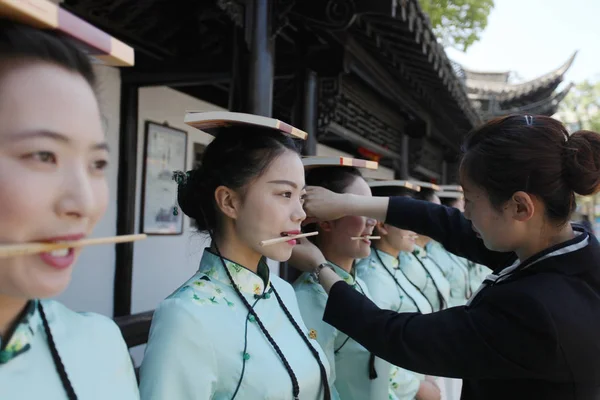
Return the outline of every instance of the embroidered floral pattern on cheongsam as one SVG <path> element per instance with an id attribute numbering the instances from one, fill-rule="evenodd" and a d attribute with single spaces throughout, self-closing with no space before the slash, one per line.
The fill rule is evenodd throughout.
<path id="1" fill-rule="evenodd" d="M 223 268 L 222 263 L 218 256 L 207 249 L 202 258 L 199 272 L 202 276 L 193 282 L 194 289 L 206 294 L 208 299 L 211 304 L 216 304 L 223 303 L 233 307 L 233 303 L 224 298 L 222 289 L 213 281 L 218 281 L 226 284 L 230 286 L 232 283 L 226 272 Z M 248 294 L 259 295 L 264 293 L 270 290 L 269 269 L 264 260 L 260 261 L 256 273 L 230 260 L 223 259 L 226 267 L 240 291 Z"/>
<path id="2" fill-rule="evenodd" d="M 31 341 L 34 334 L 33 319 L 37 309 L 37 300 L 29 302 L 25 311 L 14 331 L 5 346 L 2 339 L 0 337 L 0 365 L 6 363 L 21 354 L 29 350 Z"/>

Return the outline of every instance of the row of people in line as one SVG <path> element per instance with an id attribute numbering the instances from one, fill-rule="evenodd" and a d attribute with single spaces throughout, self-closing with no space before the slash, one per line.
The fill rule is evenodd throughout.
<path id="1" fill-rule="evenodd" d="M 277 130 L 258 126 L 241 125 L 224 131 L 208 147 L 200 170 L 193 171 L 179 187 L 179 202 L 183 211 L 213 238 L 213 246 L 205 251 L 198 273 L 158 307 L 141 373 L 141 393 L 146 398 L 262 397 L 285 398 L 299 395 L 303 398 L 387 398 L 391 365 L 371 355 L 357 343 L 323 323 L 324 293 L 307 275 L 300 278 L 293 287 L 268 271 L 265 257 L 285 262 L 291 254 L 293 242 L 260 248 L 259 239 L 300 232 L 305 215 L 301 205 L 306 176 L 295 140 Z M 93 71 L 85 55 L 55 35 L 2 20 L 2 85 L 5 101 L 2 133 L 6 137 L 3 193 L 11 193 L 4 200 L 4 242 L 76 239 L 91 232 L 107 206 L 107 193 L 104 173 L 108 158 L 94 87 Z M 3 268 L 3 309 L 0 391 L 11 397 L 33 398 L 35 393 L 66 394 L 68 398 L 86 398 L 91 395 L 122 398 L 135 397 L 137 391 L 126 347 L 113 322 L 95 314 L 75 314 L 56 302 L 39 299 L 55 295 L 66 287 L 79 249 L 8 260 Z M 370 256 L 370 241 L 350 239 L 374 231 L 375 222 L 361 217 L 319 223 L 317 241 L 343 276 L 367 295 L 377 281 L 363 282 L 360 275 L 368 276 L 373 259 L 363 259 L 364 269 L 353 261 Z M 370 188 L 356 167 L 312 167 L 305 182 L 343 191 L 370 193 Z M 449 300 L 432 293 L 432 277 L 422 280 L 416 267 L 409 288 L 395 287 L 394 296 L 411 289 L 426 310 L 435 311 Z M 399 239 L 381 222 L 375 230 L 388 245 Z M 48 384 L 30 385 L 15 377 L 39 376 Z M 94 365 L 94 372 L 72 367 L 80 363 L 73 358 L 84 358 Z M 102 344 L 82 352 L 81 345 L 95 342 L 93 337 L 102 337 Z M 410 238 L 405 238 L 408 245 L 401 257 L 413 257 Z M 8 211 L 21 217 L 9 227 Z M 400 391 L 409 389 L 397 379 L 393 386 Z M 47 374 L 49 364 L 54 366 L 57 374 Z M 30 196 L 41 190 L 45 196 Z M 49 101 L 58 95 L 61 101 Z"/>
<path id="2" fill-rule="evenodd" d="M 204 252 L 198 272 L 158 306 L 154 316 L 138 387 L 125 343 L 114 322 L 96 314 L 74 312 L 48 298 L 60 293 L 68 284 L 80 248 L 3 259 L 0 271 L 0 398 L 18 399 L 184 399 L 324 399 L 433 398 L 439 395 L 432 374 L 460 377 L 504 377 L 515 356 L 502 357 L 502 342 L 492 327 L 501 328 L 493 315 L 513 315 L 517 310 L 501 301 L 490 305 L 480 299 L 475 313 L 462 306 L 475 291 L 469 282 L 484 269 L 447 253 L 441 245 L 421 235 L 410 249 L 412 232 L 393 228 L 404 223 L 439 238 L 456 252 L 495 266 L 515 265 L 498 279 L 519 273 L 517 256 L 527 260 L 535 251 L 493 251 L 483 248 L 508 241 L 491 227 L 490 206 L 471 188 L 481 208 L 471 208 L 481 234 L 458 212 L 429 203 L 438 201 L 431 196 L 420 202 L 404 201 L 401 193 L 379 193 L 384 201 L 370 201 L 372 189 L 354 166 L 320 166 L 306 171 L 295 140 L 306 138 L 303 132 L 274 120 L 222 112 L 219 118 L 201 120 L 194 126 L 218 127 L 198 169 L 178 175 L 178 205 L 212 241 Z M 71 44 L 49 33 L 1 20 L 0 25 L 0 210 L 0 240 L 4 243 L 51 242 L 80 239 L 91 232 L 106 210 L 108 194 L 104 172 L 109 159 L 89 60 Z M 307 239 L 294 238 L 302 231 L 311 204 L 318 204 L 326 217 L 303 229 L 319 232 L 312 239 L 325 262 L 305 273 L 293 286 L 271 273 L 265 259 L 298 263 Z M 581 254 L 593 258 L 597 251 L 596 239 L 565 225 L 548 250 L 530 263 Z M 505 134 L 503 124 L 550 137 L 562 146 L 564 130 L 555 120 L 541 118 L 544 129 L 531 130 L 533 117 L 492 121 L 475 132 L 477 138 Z M 514 219 L 526 223 L 536 214 L 535 229 L 547 222 L 534 212 L 534 200 L 518 192 L 509 222 L 495 218 L 508 230 Z M 573 184 L 582 195 L 596 190 L 599 183 L 583 170 L 589 185 L 567 179 L 561 189 L 571 206 L 549 210 L 565 220 L 572 211 Z M 364 212 L 336 215 L 318 195 L 333 192 L 342 193 L 346 203 L 365 204 Z M 497 390 L 508 393 L 511 385 L 493 388 L 482 380 L 470 382 L 468 393 L 494 397 Z M 581 157 L 594 155 L 582 151 L 596 142 L 595 136 L 580 132 L 569 142 Z M 487 363 L 469 364 L 459 359 L 462 347 L 477 348 Z M 593 395 L 595 389 L 561 382 L 549 386 L 566 393 L 577 387 Z M 537 390 L 549 393 L 536 374 L 523 374 Z M 452 332 L 452 345 L 443 350 L 438 332 Z M 391 325 L 398 325 L 406 336 L 388 337 Z M 553 341 L 527 341 L 548 351 Z M 568 352 L 582 353 L 573 341 L 563 344 Z M 564 154 L 570 172 L 584 164 L 571 164 L 570 152 Z M 434 330 L 410 329 L 412 319 Z M 537 337 L 543 334 L 520 324 L 526 334 Z M 365 337 L 365 332 L 377 333 L 379 344 Z M 375 232 L 384 239 L 370 243 L 368 238 Z M 512 316 L 505 328 L 517 332 Z M 430 343 L 442 353 L 433 355 L 427 350 Z M 342 299 L 348 299 L 356 309 L 345 309 Z M 478 335 L 482 328 L 491 329 L 485 339 Z M 470 350 L 467 357 L 475 361 L 479 354 Z M 573 288 L 586 289 L 573 277 Z M 385 190 L 398 190 L 398 185 L 389 183 Z M 414 371 L 396 368 L 391 361 Z M 332 326 L 342 326 L 351 337 Z M 366 298 L 381 304 L 383 312 Z M 517 233 L 527 241 L 524 228 Z M 376 355 L 360 344 L 366 342 Z M 276 244 L 264 245 L 276 237 Z"/>
<path id="3" fill-rule="evenodd" d="M 286 261 L 294 247 L 288 243 L 259 249 L 258 240 L 299 231 L 305 215 L 301 201 L 304 185 L 304 168 L 294 140 L 278 131 L 263 127 L 242 126 L 224 131 L 207 149 L 201 170 L 195 171 L 180 185 L 179 200 L 183 211 L 214 238 L 212 247 L 205 252 L 198 274 L 161 304 L 157 311 L 142 372 L 142 395 L 149 398 L 199 398 L 217 396 L 247 398 L 285 398 L 302 393 L 301 398 L 333 397 L 352 392 L 352 384 L 371 381 L 369 374 L 356 372 L 368 368 L 369 356 L 363 359 L 365 366 L 354 367 L 353 351 L 361 347 L 354 343 L 341 350 L 321 341 L 328 334 L 315 323 L 311 330 L 303 322 L 320 311 L 309 307 L 310 299 L 297 303 L 303 291 L 298 283 L 296 293 L 291 286 L 269 272 L 264 257 Z M 2 179 L 3 243 L 76 240 L 90 233 L 107 208 L 108 194 L 104 173 L 109 159 L 96 96 L 94 74 L 86 56 L 56 35 L 4 20 L 1 29 L 3 152 Z M 79 249 L 3 260 L 0 368 L 0 393 L 2 398 L 100 398 L 136 398 L 137 387 L 127 349 L 116 326 L 108 319 L 92 313 L 74 313 L 53 300 L 37 300 L 59 294 L 68 284 Z M 365 241 L 351 241 L 344 251 L 354 258 L 368 255 L 369 247 Z M 336 362 L 334 353 L 351 358 L 349 363 Z M 379 381 L 387 382 L 390 374 L 379 371 Z M 327 234 L 327 229 L 320 229 L 322 238 L 340 236 Z M 41 377 L 38 385 L 27 384 L 36 377 Z M 88 363 L 94 368 L 80 368 Z M 268 379 L 260 379 L 268 371 Z"/>

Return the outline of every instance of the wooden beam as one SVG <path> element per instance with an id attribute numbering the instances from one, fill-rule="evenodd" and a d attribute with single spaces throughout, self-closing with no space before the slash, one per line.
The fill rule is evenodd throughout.
<path id="1" fill-rule="evenodd" d="M 175 87 L 198 86 L 219 83 L 225 83 L 231 81 L 231 74 L 228 70 L 204 71 L 193 70 L 188 67 L 187 71 L 183 70 L 141 71 L 133 69 L 132 71 L 122 73 L 122 84 L 133 84 L 139 86 L 166 86 Z"/>
<path id="2" fill-rule="evenodd" d="M 135 234 L 136 202 L 137 157 L 138 133 L 138 86 L 133 84 L 121 83 L 121 97 L 119 143 L 119 159 L 117 197 L 117 217 L 116 230 L 117 235 Z M 134 242 L 115 244 L 116 253 L 113 301 L 113 315 L 117 317 L 131 314 L 132 273 L 133 265 Z"/>

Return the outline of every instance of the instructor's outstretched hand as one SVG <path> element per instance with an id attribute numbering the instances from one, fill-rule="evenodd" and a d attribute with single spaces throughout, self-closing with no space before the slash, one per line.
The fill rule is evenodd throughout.
<path id="1" fill-rule="evenodd" d="M 306 188 L 304 208 L 307 214 L 307 218 L 303 224 L 311 223 L 317 221 L 332 221 L 348 215 L 369 217 L 380 221 L 384 221 L 387 213 L 389 198 L 385 197 L 371 197 L 348 194 L 338 194 L 322 187 L 310 186 Z"/>

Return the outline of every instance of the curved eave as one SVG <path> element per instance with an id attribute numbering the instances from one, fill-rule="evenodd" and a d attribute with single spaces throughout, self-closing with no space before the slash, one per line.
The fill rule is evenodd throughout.
<path id="1" fill-rule="evenodd" d="M 550 72 L 532 80 L 518 84 L 507 84 L 498 82 L 482 81 L 466 79 L 467 90 L 471 99 L 487 99 L 494 96 L 498 102 L 514 101 L 518 102 L 520 98 L 525 98 L 527 97 L 536 98 L 538 93 L 546 91 L 553 91 L 563 80 L 564 75 L 569 69 L 573 63 L 578 52 L 576 50 L 571 57 L 561 66 Z"/>
<path id="2" fill-rule="evenodd" d="M 472 81 L 487 81 L 503 83 L 507 82 L 510 75 L 510 71 L 477 71 L 463 67 L 462 68 L 465 74 L 467 80 Z"/>
<path id="3" fill-rule="evenodd" d="M 360 13 L 353 28 L 353 33 L 357 34 L 360 43 L 380 58 L 384 58 L 389 68 L 396 71 L 404 80 L 412 82 L 416 93 L 426 100 L 438 111 L 446 112 L 460 126 L 467 130 L 479 124 L 481 120 L 479 115 L 472 106 L 467 94 L 463 80 L 458 77 L 454 68 L 432 30 L 428 18 L 422 11 L 417 0 L 399 1 L 395 17 L 377 13 Z M 463 121 L 457 121 L 456 115 Z"/>
<path id="4" fill-rule="evenodd" d="M 551 116 L 556 113 L 560 104 L 574 85 L 574 83 L 569 83 L 569 85 L 562 90 L 543 100 L 520 107 L 506 108 L 497 109 L 492 113 L 487 113 L 482 116 L 487 120 L 499 116 L 511 114 L 521 114 L 544 115 Z"/>

